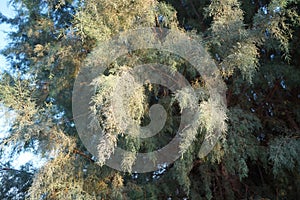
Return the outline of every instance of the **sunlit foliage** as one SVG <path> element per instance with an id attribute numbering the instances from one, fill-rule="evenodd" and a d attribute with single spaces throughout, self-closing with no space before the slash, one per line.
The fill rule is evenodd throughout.
<path id="1" fill-rule="evenodd" d="M 28 165 L 18 170 L 11 166 L 11 159 L 6 163 L 0 162 L 1 199 L 108 199 L 263 199 L 299 199 L 300 169 L 299 151 L 300 127 L 300 75 L 299 0 L 261 0 L 257 1 L 217 0 L 208 1 L 187 0 L 177 1 L 135 0 L 131 1 L 117 0 L 53 0 L 12 0 L 11 5 L 16 9 L 16 16 L 11 19 L 0 14 L 0 23 L 8 23 L 14 28 L 9 34 L 9 44 L 2 52 L 11 66 L 9 70 L 1 74 L 0 103 L 13 112 L 15 117 L 7 137 L 0 138 L 0 159 L 6 159 L 5 149 L 10 148 L 15 156 L 22 150 L 30 149 L 47 160 L 41 169 Z M 134 51 L 119 58 L 91 83 L 95 90 L 90 109 L 95 121 L 100 122 L 105 134 L 98 146 L 98 158 L 94 157 L 86 150 L 76 130 L 72 113 L 72 92 L 74 81 L 82 67 L 89 62 L 97 63 L 97 56 L 104 56 L 106 52 L 97 52 L 97 45 L 101 42 L 110 40 L 114 35 L 137 27 L 170 28 L 185 33 L 201 42 L 216 64 L 227 87 L 227 108 L 220 104 L 220 96 L 215 96 L 207 93 L 209 81 L 205 81 L 185 60 L 171 53 L 151 49 Z M 166 145 L 175 135 L 179 125 L 181 112 L 189 105 L 201 113 L 187 131 L 181 133 L 182 140 L 180 144 L 181 158 L 171 165 L 163 165 L 158 171 L 142 174 L 131 172 L 138 152 L 150 152 Z M 120 78 L 132 79 L 131 73 L 135 65 L 154 62 L 168 65 L 170 74 L 181 73 L 201 98 L 195 102 L 189 90 L 185 88 L 172 92 L 162 85 L 150 84 L 140 85 L 133 81 L 129 83 Z M 146 139 L 138 138 L 139 131 L 136 127 L 150 123 L 149 107 L 157 103 L 165 107 L 168 117 L 164 127 L 157 136 Z M 131 152 L 122 161 L 123 173 L 104 166 L 105 161 L 113 152 L 117 144 Z M 220 132 L 221 136 L 211 153 L 204 157 L 200 151 L 202 142 L 214 136 L 215 132 Z M 112 106 L 116 89 L 123 98 L 124 109 L 120 111 Z M 127 127 L 124 119 L 135 125 Z"/>

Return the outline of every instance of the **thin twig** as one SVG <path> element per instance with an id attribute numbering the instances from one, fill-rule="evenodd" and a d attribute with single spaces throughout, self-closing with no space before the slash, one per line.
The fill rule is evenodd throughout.
<path id="1" fill-rule="evenodd" d="M 14 168 L 2 167 L 4 168 L 0 168 L 0 171 L 13 171 L 21 173 L 26 173 L 32 175 L 33 175 L 33 173 L 22 170 L 12 169 Z"/>
<path id="2" fill-rule="evenodd" d="M 73 152 L 73 153 L 83 156 L 83 157 L 88 159 L 90 161 L 94 163 L 96 161 L 94 160 L 87 155 L 83 152 L 78 149 L 74 149 Z"/>

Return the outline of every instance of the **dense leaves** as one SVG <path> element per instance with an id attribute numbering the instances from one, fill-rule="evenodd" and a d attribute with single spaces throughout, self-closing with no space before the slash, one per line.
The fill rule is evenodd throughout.
<path id="1" fill-rule="evenodd" d="M 0 14 L 0 23 L 9 23 L 14 29 L 9 33 L 10 43 L 2 52 L 10 64 L 10 69 L 1 75 L 0 102 L 9 112 L 14 111 L 14 120 L 7 136 L 0 139 L 0 159 L 7 160 L 6 150 L 10 148 L 15 156 L 22 150 L 30 149 L 47 160 L 42 168 L 36 169 L 32 166 L 25 166 L 18 170 L 11 166 L 12 160 L 0 167 L 1 199 L 97 199 L 300 199 L 300 193 L 300 148 L 300 67 L 299 37 L 300 33 L 299 0 L 263 0 L 253 1 L 223 0 L 201 1 L 191 0 L 173 1 L 137 0 L 133 1 L 113 0 L 58 1 L 12 0 L 11 5 L 16 9 L 16 16 L 11 19 Z M 72 113 L 72 92 L 74 81 L 82 67 L 88 63 L 98 63 L 99 56 L 105 57 L 109 52 L 97 52 L 97 45 L 101 42 L 110 40 L 112 35 L 138 27 L 168 28 L 186 33 L 201 42 L 214 60 L 227 87 L 227 108 L 220 106 L 218 97 L 208 94 L 205 80 L 183 59 L 170 53 L 151 49 L 134 51 L 115 60 L 104 73 L 95 78 L 92 85 L 95 89 L 91 109 L 104 130 L 105 136 L 98 147 L 98 158 L 93 157 L 84 147 L 76 130 Z M 137 152 L 151 152 L 167 144 L 174 136 L 179 125 L 181 112 L 191 105 L 200 110 L 201 116 L 196 116 L 192 128 L 182 134 L 183 142 L 179 145 L 183 156 L 171 165 L 164 165 L 155 172 L 139 174 L 131 171 Z M 169 65 L 171 74 L 178 72 L 184 75 L 201 98 L 195 102 L 186 88 L 173 92 L 160 85 L 148 84 L 141 87 L 135 82 L 122 82 L 121 75 L 131 81 L 130 73 L 136 65 L 154 62 Z M 138 138 L 139 130 L 135 127 L 150 123 L 149 110 L 150 106 L 157 103 L 163 105 L 168 116 L 164 128 L 157 136 L 146 139 Z M 122 167 L 126 173 L 116 171 L 103 165 L 105 161 L 113 152 L 116 145 L 132 152 L 122 159 Z M 212 137 L 217 131 L 223 134 L 210 154 L 204 157 L 198 152 L 205 137 Z M 112 110 L 113 90 L 124 97 L 124 110 Z M 116 120 L 116 116 L 124 123 L 131 122 L 134 126 L 120 126 Z"/>

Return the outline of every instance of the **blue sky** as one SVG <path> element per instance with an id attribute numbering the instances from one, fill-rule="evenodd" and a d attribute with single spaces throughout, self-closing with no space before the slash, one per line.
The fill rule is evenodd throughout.
<path id="1" fill-rule="evenodd" d="M 11 28 L 9 25 L 5 24 L 1 24 L 0 27 L 0 49 L 2 50 L 7 44 L 8 39 L 7 36 L 6 32 L 12 29 Z M 6 16 L 9 17 L 13 17 L 14 15 L 13 7 L 9 6 L 9 0 L 1 0 L 0 5 L 0 12 Z M 7 62 L 6 64 L 5 59 L 1 54 L 0 59 L 0 72 L 4 71 L 2 70 L 6 68 L 7 68 Z"/>
<path id="2" fill-rule="evenodd" d="M 0 108 L 0 137 L 5 135 L 5 133 L 8 129 L 9 127 L 9 123 L 7 119 L 10 117 L 8 116 L 5 108 Z M 8 24 L 0 24 L 0 49 L 2 50 L 7 44 L 8 39 L 7 36 L 6 32 L 12 29 L 11 28 Z M 8 4 L 8 0 L 2 0 L 0 4 L 0 12 L 5 15 L 9 17 L 12 17 L 14 14 L 13 10 Z M 4 56 L 0 55 L 0 74 L 3 70 L 3 69 L 7 68 L 8 65 L 5 60 Z"/>
<path id="3" fill-rule="evenodd" d="M 46 161 L 40 158 L 36 155 L 34 155 L 32 151 L 24 151 L 19 154 L 20 155 L 15 155 L 15 157 L 11 159 L 15 161 L 12 162 L 12 167 L 16 169 L 19 169 L 21 165 L 26 164 L 24 163 L 32 162 L 34 166 L 39 167 Z M 0 105 L 0 138 L 1 138 L 5 137 L 8 133 L 9 128 L 13 121 L 13 113 L 11 112 L 7 112 L 8 110 L 4 107 Z M 13 29 L 7 24 L 0 24 L 0 48 L 1 50 L 8 44 L 8 40 L 7 33 Z M 9 0 L 1 0 L 0 5 L 0 12 L 7 17 L 13 17 L 14 15 L 14 11 L 13 7 L 9 5 Z M 0 55 L 0 74 L 5 69 L 7 69 L 8 65 L 5 60 L 4 56 Z M 7 148 L 7 152 L 4 153 L 8 155 L 9 155 L 10 148 Z M 5 160 L 0 160 L 0 165 L 1 167 L 1 163 L 5 163 Z"/>

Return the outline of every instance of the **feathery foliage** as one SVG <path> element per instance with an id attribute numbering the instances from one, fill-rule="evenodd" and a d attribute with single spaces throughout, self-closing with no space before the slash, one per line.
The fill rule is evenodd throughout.
<path id="1" fill-rule="evenodd" d="M 0 103 L 16 116 L 7 136 L 0 138 L 0 179 L 2 184 L 0 198 L 6 199 L 201 199 L 299 199 L 300 169 L 299 151 L 300 117 L 299 88 L 300 84 L 299 17 L 300 6 L 298 0 L 264 0 L 252 1 L 222 0 L 202 1 L 190 0 L 176 1 L 136 0 L 132 1 L 116 0 L 66 0 L 62 1 L 10 0 L 16 11 L 16 16 L 11 19 L 0 14 L 0 23 L 9 23 L 14 29 L 9 33 L 10 43 L 1 52 L 10 64 L 9 70 L 0 75 Z M 206 79 L 183 58 L 170 52 L 153 49 L 143 49 L 147 45 L 140 35 L 130 39 L 141 48 L 115 59 L 104 72 L 95 78 L 91 84 L 95 92 L 91 100 L 89 128 L 94 129 L 99 122 L 103 132 L 97 147 L 97 159 L 86 149 L 75 127 L 72 111 L 72 92 L 74 81 L 83 66 L 90 65 L 96 66 L 114 53 L 99 45 L 109 41 L 117 34 L 140 27 L 165 28 L 179 31 L 200 42 L 211 55 L 227 88 L 226 98 L 227 108 L 217 91 L 215 79 Z M 172 164 L 162 164 L 156 172 L 138 173 L 131 171 L 139 153 L 152 152 L 166 146 L 178 132 L 182 140 L 179 146 L 181 157 Z M 173 90 L 159 84 L 148 82 L 141 84 L 134 73 L 140 65 L 147 65 L 157 63 L 167 69 L 153 68 L 154 74 L 141 73 L 144 81 L 159 75 L 164 81 L 181 73 L 191 86 Z M 27 165 L 18 170 L 11 166 L 12 160 L 1 162 L 12 155 L 4 155 L 10 147 L 14 155 L 24 150 L 31 150 L 48 161 L 39 169 Z M 145 126 L 153 120 L 150 107 L 156 103 L 164 107 L 166 118 L 164 126 L 157 135 L 147 138 L 139 137 L 142 131 L 141 126 Z M 121 161 L 123 173 L 103 165 L 113 153 L 117 146 L 128 151 Z M 203 155 L 203 142 L 211 143 L 217 135 L 221 137 L 208 155 Z M 199 115 L 194 115 L 193 120 L 182 123 L 190 125 L 180 127 L 183 112 L 199 111 Z M 192 92 L 196 93 L 200 99 L 195 99 Z M 129 43 L 123 44 L 130 50 Z"/>

